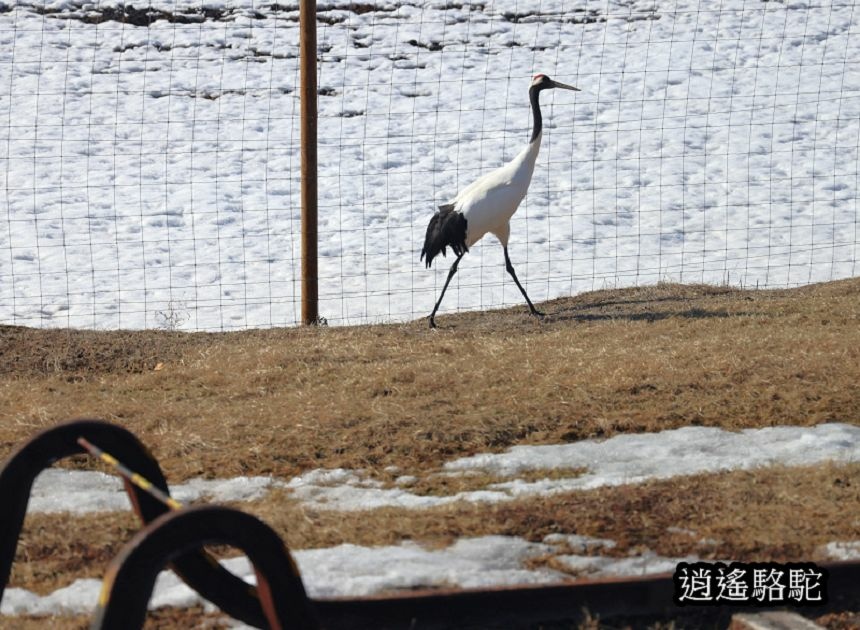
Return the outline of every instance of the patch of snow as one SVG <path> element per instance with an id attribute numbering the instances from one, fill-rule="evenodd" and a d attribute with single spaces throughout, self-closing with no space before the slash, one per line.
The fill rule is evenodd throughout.
<path id="1" fill-rule="evenodd" d="M 443 549 L 429 549 L 408 541 L 397 545 L 372 547 L 344 544 L 330 548 L 295 551 L 293 556 L 302 575 L 307 592 L 313 598 L 365 596 L 392 591 L 440 587 L 479 588 L 509 585 L 557 583 L 571 578 L 571 574 L 581 577 L 629 576 L 672 572 L 679 561 L 694 562 L 697 557 L 666 558 L 649 551 L 639 556 L 616 558 L 588 555 L 565 554 L 556 556 L 556 561 L 570 573 L 544 568 L 526 568 L 527 560 L 557 552 L 559 545 L 578 546 L 590 553 L 597 548 L 612 548 L 614 541 L 583 536 L 552 534 L 541 543 L 530 542 L 518 537 L 488 536 L 461 539 Z M 98 598 L 100 580 L 80 579 L 43 597 L 19 588 L 7 588 L 0 606 L 0 615 L 89 614 Z M 211 611 L 212 606 L 189 588 L 169 569 L 158 576 L 149 609 L 169 606 L 181 608 L 201 604 Z M 250 584 L 256 583 L 252 566 L 245 556 L 221 561 L 223 566 Z"/>
<path id="2" fill-rule="evenodd" d="M 311 597 L 332 597 L 346 595 L 367 595 L 387 591 L 428 587 L 487 587 L 508 584 L 530 584 L 556 582 L 565 578 L 565 574 L 547 569 L 527 569 L 522 565 L 526 560 L 550 552 L 553 547 L 539 543 L 532 543 L 516 537 L 496 536 L 460 539 L 445 549 L 427 549 L 413 542 L 405 542 L 395 546 L 369 548 L 346 544 L 334 548 L 302 551 L 294 554 Z"/>
<path id="3" fill-rule="evenodd" d="M 452 503 L 461 500 L 470 500 L 476 502 L 481 499 L 481 493 L 462 493 L 449 497 L 428 496 L 415 494 L 401 488 L 372 488 L 348 485 L 340 486 L 318 486 L 307 481 L 306 477 L 303 475 L 290 481 L 287 485 L 293 492 L 293 496 L 308 505 L 323 510 L 352 511 L 390 507 L 396 507 L 408 509 L 424 509 Z M 497 492 L 484 492 L 484 499 L 488 501 L 497 500 Z"/>
<path id="4" fill-rule="evenodd" d="M 673 572 L 679 562 L 695 562 L 699 560 L 697 556 L 687 556 L 683 558 L 669 558 L 657 555 L 653 552 L 648 551 L 639 556 L 618 558 L 597 556 L 564 555 L 556 556 L 555 561 L 566 569 L 580 577 L 596 578 L 601 577 L 634 576 Z"/>
<path id="5" fill-rule="evenodd" d="M 349 486 L 368 488 L 376 488 L 382 486 L 381 482 L 371 479 L 364 470 L 351 470 L 339 468 L 337 469 L 315 469 L 310 471 L 299 477 L 293 478 L 287 485 L 288 488 L 297 487 L 308 484 L 319 487 L 326 487 Z"/>
<path id="6" fill-rule="evenodd" d="M 51 468 L 42 472 L 35 481 L 28 508 L 28 513 L 50 513 L 69 512 L 79 514 L 92 512 L 129 510 L 131 506 L 120 479 L 116 476 L 98 472 Z M 218 502 L 254 500 L 263 496 L 272 488 L 284 484 L 272 478 L 259 476 L 255 477 L 238 477 L 230 479 L 194 479 L 171 487 L 171 496 L 181 502 L 186 503 L 202 500 Z"/>
<path id="7" fill-rule="evenodd" d="M 408 474 L 397 478 L 395 487 L 387 488 L 363 470 L 313 469 L 286 482 L 265 476 L 215 480 L 194 479 L 171 487 L 171 496 L 184 503 L 205 500 L 219 502 L 259 499 L 274 487 L 284 487 L 309 507 L 326 510 L 354 511 L 388 507 L 423 509 L 460 502 L 487 503 L 665 478 L 676 476 L 774 465 L 801 466 L 829 461 L 842 462 L 860 461 L 860 427 L 844 424 L 826 424 L 813 427 L 773 427 L 732 432 L 715 428 L 691 427 L 649 434 L 620 435 L 606 440 L 587 440 L 570 444 L 542 446 L 517 446 L 502 454 L 481 454 L 448 462 L 442 474 L 452 476 L 486 473 L 514 477 L 527 471 L 578 468 L 588 469 L 575 477 L 525 481 L 518 479 L 488 485 L 485 489 L 461 492 L 448 496 L 419 495 L 407 489 L 419 479 Z M 47 513 L 67 512 L 78 513 L 124 510 L 131 506 L 117 477 L 105 473 L 51 468 L 37 478 L 27 511 Z"/>
<path id="8" fill-rule="evenodd" d="M 429 549 L 408 541 L 397 545 L 372 547 L 345 544 L 330 548 L 294 551 L 293 555 L 309 595 L 314 598 L 364 596 L 400 590 L 440 587 L 478 588 L 508 585 L 556 583 L 573 577 L 592 578 L 644 575 L 673 572 L 679 561 L 696 562 L 698 557 L 668 558 L 647 550 L 641 555 L 616 558 L 593 555 L 597 549 L 615 547 L 614 541 L 577 535 L 549 534 L 538 544 L 517 537 L 489 536 L 461 539 L 444 549 Z M 23 615 L 88 614 L 93 610 L 100 588 L 100 580 L 80 579 L 45 596 L 41 596 L 20 588 L 7 588 L 0 606 L 0 615 Z M 157 578 L 154 592 L 149 604 L 150 610 L 165 606 L 186 607 L 201 604 L 208 610 L 215 609 L 180 581 L 172 571 L 163 571 Z M 836 559 L 855 559 L 860 557 L 860 542 L 836 542 L 825 545 L 828 555 Z M 250 584 L 256 583 L 253 568 L 244 556 L 221 561 L 223 566 Z M 553 556 L 555 561 L 565 572 L 545 568 L 526 568 L 528 559 L 556 554 L 562 546 L 581 550 L 583 555 L 568 553 Z"/>
<path id="9" fill-rule="evenodd" d="M 7 588 L 0 603 L 0 615 L 32 615 L 37 616 L 66 614 L 70 615 L 91 613 L 95 607 L 101 587 L 101 580 L 90 578 L 82 578 L 65 587 L 60 588 L 45 596 L 40 596 L 21 588 Z"/>
<path id="10" fill-rule="evenodd" d="M 346 544 L 330 548 L 297 551 L 292 553 L 301 573 L 308 594 L 314 598 L 360 596 L 390 591 L 428 587 L 453 587 L 472 588 L 519 584 L 554 583 L 568 578 L 567 574 L 549 569 L 531 569 L 524 566 L 525 561 L 552 551 L 552 545 L 530 542 L 517 537 L 486 536 L 461 539 L 444 549 L 427 549 L 413 542 L 405 542 L 394 546 L 368 547 Z M 1 615 L 77 613 L 91 613 L 98 596 L 101 582 L 91 579 L 79 579 L 69 586 L 42 597 L 20 588 L 9 588 L 5 592 L 0 610 Z M 159 575 L 149 608 L 165 606 L 187 607 L 204 602 L 171 571 L 164 571 Z M 246 557 L 238 557 L 221 562 L 228 569 L 251 584 L 255 583 L 253 569 Z"/>
<path id="11" fill-rule="evenodd" d="M 518 479 L 489 485 L 485 490 L 463 492 L 448 496 L 425 496 L 413 494 L 401 488 L 371 488 L 356 486 L 333 486 L 314 483 L 324 471 L 311 471 L 291 480 L 288 485 L 299 499 L 320 509 L 351 511 L 390 506 L 417 509 L 445 505 L 460 501 L 475 502 L 500 502 L 517 498 L 641 482 L 653 479 L 774 465 L 801 466 L 829 461 L 844 462 L 860 461 L 860 427 L 846 424 L 833 423 L 807 427 L 772 427 L 734 432 L 708 427 L 688 427 L 656 433 L 621 435 L 604 440 L 587 440 L 570 444 L 541 446 L 516 446 L 501 454 L 482 454 L 445 463 L 445 470 L 451 473 L 469 474 L 478 471 L 509 477 L 514 477 L 528 471 L 574 468 L 586 468 L 586 472 L 575 477 L 526 481 Z"/>
<path id="12" fill-rule="evenodd" d="M 643 480 L 775 464 L 800 466 L 831 460 L 850 462 L 860 460 L 860 427 L 847 424 L 833 423 L 807 427 L 784 426 L 742 430 L 735 432 L 709 427 L 687 427 L 655 433 L 623 434 L 604 440 L 588 440 L 562 445 L 536 446 L 516 446 L 501 454 L 483 454 L 456 460 L 445 465 L 446 470 L 480 470 L 503 476 L 515 476 L 527 471 L 560 468 L 588 468 L 587 472 L 575 478 L 576 485 L 584 488 L 635 482 Z M 530 485 L 515 481 L 494 486 L 501 488 L 521 489 Z"/>
<path id="13" fill-rule="evenodd" d="M 848 541 L 846 542 L 830 542 L 823 546 L 823 551 L 826 556 L 833 560 L 841 561 L 860 560 L 860 541 Z"/>
<path id="14" fill-rule="evenodd" d="M 165 607 L 183 608 L 201 604 L 209 610 L 216 610 L 215 606 L 200 597 L 194 590 L 189 587 L 171 570 L 165 570 L 158 575 L 149 605 L 150 609 Z M 256 578 L 252 566 L 246 557 L 243 556 L 222 561 L 223 566 L 250 584 L 256 585 Z"/>
<path id="15" fill-rule="evenodd" d="M 239 501 L 249 501 L 261 498 L 270 490 L 283 485 L 283 483 L 268 476 L 257 476 L 251 477 L 241 476 L 236 478 L 226 479 L 194 479 L 170 489 L 172 496 L 181 502 L 186 503 L 201 500 L 216 502 Z"/>

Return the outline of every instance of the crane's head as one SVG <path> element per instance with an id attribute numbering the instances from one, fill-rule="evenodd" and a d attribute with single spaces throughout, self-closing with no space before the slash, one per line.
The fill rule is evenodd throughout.
<path id="1" fill-rule="evenodd" d="M 543 74 L 536 74 L 533 78 L 531 85 L 531 88 L 539 90 L 559 88 L 576 91 L 580 91 L 580 89 L 576 87 L 552 80 L 551 78 Z"/>

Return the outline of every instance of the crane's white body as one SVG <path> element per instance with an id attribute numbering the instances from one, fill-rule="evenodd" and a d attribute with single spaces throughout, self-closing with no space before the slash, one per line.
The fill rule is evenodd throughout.
<path id="1" fill-rule="evenodd" d="M 511 162 L 481 177 L 458 193 L 451 203 L 441 205 L 428 224 L 420 260 L 426 260 L 426 267 L 430 267 L 434 258 L 441 253 L 444 257 L 447 247 L 451 247 L 457 257 L 451 267 L 441 293 L 429 318 L 430 327 L 435 328 L 435 316 L 443 297 L 463 255 L 488 232 L 496 236 L 503 247 L 506 270 L 510 274 L 526 301 L 532 314 L 540 317 L 544 316 L 534 306 L 517 277 L 508 253 L 508 241 L 510 233 L 510 220 L 526 194 L 534 171 L 542 136 L 542 118 L 540 110 L 539 95 L 542 90 L 560 88 L 577 91 L 576 87 L 557 82 L 542 74 L 534 75 L 529 92 L 529 98 L 534 118 L 534 123 L 529 143 Z"/>
<path id="2" fill-rule="evenodd" d="M 494 234 L 503 246 L 507 247 L 510 230 L 510 220 L 527 193 L 534 170 L 541 143 L 541 135 L 537 135 L 512 161 L 481 177 L 458 193 L 452 203 L 455 211 L 462 213 L 467 222 L 466 244 L 469 248 L 481 239 L 488 232 Z"/>

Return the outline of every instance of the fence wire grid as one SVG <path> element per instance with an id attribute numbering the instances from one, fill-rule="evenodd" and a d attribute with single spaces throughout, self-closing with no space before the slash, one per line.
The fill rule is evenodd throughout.
<path id="1" fill-rule="evenodd" d="M 857 276 L 860 125 L 860 36 L 855 2 L 660 1 L 332 1 L 318 4 L 320 315 L 333 324 L 407 320 L 428 314 L 447 274 L 450 256 L 428 272 L 418 260 L 426 225 L 435 209 L 480 175 L 510 160 L 528 141 L 531 119 L 527 91 L 531 76 L 539 71 L 583 90 L 543 93 L 544 137 L 529 194 L 512 220 L 510 252 L 518 274 L 534 301 L 599 289 L 669 281 L 777 288 Z M 113 2 L 3 0 L 0 8 L 0 323 L 34 326 L 219 330 L 292 325 L 300 321 L 299 105 L 298 6 L 256 0 Z M 501 248 L 490 236 L 470 250 L 449 290 L 441 312 L 519 304 L 523 297 L 506 275 Z"/>

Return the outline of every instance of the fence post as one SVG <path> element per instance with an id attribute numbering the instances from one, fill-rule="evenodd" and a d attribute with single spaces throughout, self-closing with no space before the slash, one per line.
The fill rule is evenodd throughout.
<path id="1" fill-rule="evenodd" d="M 301 292 L 302 296 L 302 324 L 307 325 L 319 323 L 318 302 L 318 273 L 317 252 L 318 224 L 317 151 L 317 85 L 316 72 L 317 68 L 316 19 L 316 0 L 300 0 L 300 54 L 301 174 L 302 272 Z"/>

